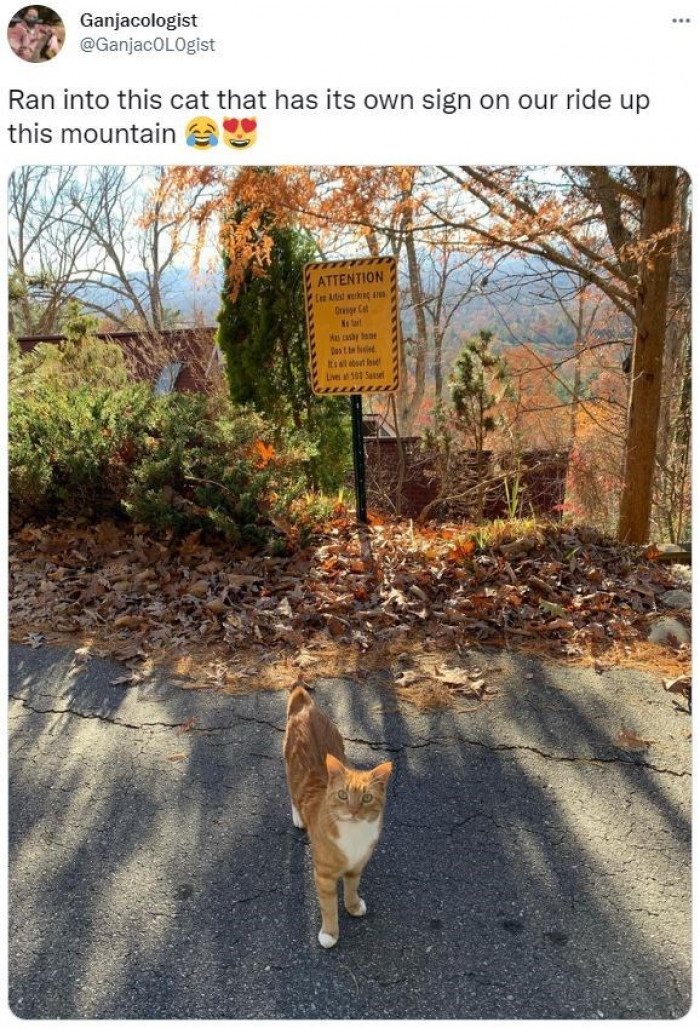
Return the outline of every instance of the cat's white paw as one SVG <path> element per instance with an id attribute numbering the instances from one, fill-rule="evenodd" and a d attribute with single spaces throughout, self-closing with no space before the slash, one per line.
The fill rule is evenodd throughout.
<path id="1" fill-rule="evenodd" d="M 292 818 L 294 826 L 298 828 L 304 828 L 305 826 L 303 821 L 299 813 L 294 805 L 292 805 Z"/>
<path id="2" fill-rule="evenodd" d="M 338 941 L 338 936 L 335 937 L 321 930 L 318 936 L 318 940 L 321 946 L 326 949 L 332 948 Z"/>
<path id="3" fill-rule="evenodd" d="M 367 912 L 367 906 L 365 900 L 359 897 L 357 906 L 352 909 L 346 908 L 351 915 L 355 917 L 360 917 L 364 916 Z"/>

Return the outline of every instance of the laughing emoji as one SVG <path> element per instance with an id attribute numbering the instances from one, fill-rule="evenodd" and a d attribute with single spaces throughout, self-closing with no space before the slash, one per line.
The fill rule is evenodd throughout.
<path id="1" fill-rule="evenodd" d="M 219 135 L 219 129 L 217 123 L 209 117 L 203 116 L 197 116 L 190 121 L 186 127 L 186 139 L 187 145 L 199 150 L 209 149 L 218 145 Z"/>
<path id="2" fill-rule="evenodd" d="M 229 118 L 223 121 L 223 126 L 224 132 L 223 137 L 226 144 L 235 149 L 244 149 L 249 147 L 256 142 L 257 134 L 257 118 Z"/>

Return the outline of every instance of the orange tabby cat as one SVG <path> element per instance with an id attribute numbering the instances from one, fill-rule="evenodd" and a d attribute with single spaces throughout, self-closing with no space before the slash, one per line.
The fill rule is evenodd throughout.
<path id="1" fill-rule="evenodd" d="M 353 916 L 360 917 L 366 913 L 366 904 L 358 893 L 360 876 L 374 849 L 381 830 L 386 786 L 392 767 L 391 761 L 383 763 L 369 771 L 358 771 L 346 767 L 342 736 L 329 719 L 316 705 L 303 687 L 299 686 L 293 690 L 288 703 L 284 752 L 294 825 L 308 830 L 312 851 L 316 888 L 322 915 L 322 924 L 318 938 L 321 946 L 328 949 L 337 943 L 339 935 L 337 893 L 337 881 L 343 877 L 345 909 Z"/>

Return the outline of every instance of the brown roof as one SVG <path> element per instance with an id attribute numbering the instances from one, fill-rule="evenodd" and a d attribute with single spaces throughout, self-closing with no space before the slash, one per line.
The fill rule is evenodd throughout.
<path id="1" fill-rule="evenodd" d="M 115 343 L 122 349 L 127 367 L 133 380 L 150 382 L 154 386 L 168 364 L 181 364 L 173 389 L 178 392 L 205 392 L 210 389 L 213 376 L 219 366 L 219 357 L 215 341 L 216 327 L 203 327 L 164 330 L 159 333 L 143 331 L 111 331 L 94 333 L 97 339 Z M 17 341 L 22 353 L 29 353 L 37 346 L 44 343 L 60 343 L 68 338 L 63 334 L 39 336 L 20 336 Z"/>

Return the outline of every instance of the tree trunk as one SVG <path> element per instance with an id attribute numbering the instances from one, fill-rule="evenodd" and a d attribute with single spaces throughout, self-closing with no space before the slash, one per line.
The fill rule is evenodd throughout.
<path id="1" fill-rule="evenodd" d="M 618 528 L 618 540 L 629 543 L 642 543 L 648 540 L 660 405 L 661 385 L 672 247 L 672 228 L 674 216 L 676 169 L 669 167 L 652 167 L 647 170 L 647 177 L 640 242 L 643 250 L 639 263 L 636 330 L 628 422 L 625 467 Z"/>
<path id="2" fill-rule="evenodd" d="M 691 422 L 691 349 L 690 336 L 687 336 L 684 351 L 684 356 L 677 424 L 675 429 L 674 448 L 677 464 L 676 503 L 674 533 L 670 541 L 679 543 L 684 542 L 687 534 L 686 523 L 686 515 L 690 510 L 690 497 L 687 493 L 688 475 L 690 460 Z"/>
<path id="3" fill-rule="evenodd" d="M 443 356 L 442 352 L 443 340 L 443 331 L 439 328 L 434 329 L 434 371 L 435 401 L 438 405 L 442 403 L 443 397 Z"/>
<path id="4" fill-rule="evenodd" d="M 575 347 L 575 358 L 574 375 L 571 400 L 570 421 L 570 445 L 573 447 L 576 441 L 578 422 L 578 418 L 582 389 L 582 367 L 583 341 L 579 335 L 576 340 Z"/>
<path id="5" fill-rule="evenodd" d="M 685 374 L 690 375 L 690 368 L 686 358 L 686 343 L 691 331 L 691 265 L 690 242 L 690 181 L 686 173 L 680 172 L 677 188 L 677 220 L 679 224 L 679 238 L 673 255 L 670 277 L 668 307 L 669 314 L 665 347 L 657 453 L 657 480 L 652 518 L 667 526 L 668 541 L 676 543 L 676 526 L 684 498 L 678 487 L 680 471 L 683 466 L 683 450 L 678 450 L 678 426 L 684 419 L 682 400 L 685 386 Z"/>
<path id="6" fill-rule="evenodd" d="M 416 416 L 423 400 L 426 381 L 426 362 L 428 333 L 425 309 L 425 299 L 420 271 L 420 267 L 413 230 L 413 201 L 411 195 L 413 184 L 404 190 L 402 199 L 405 205 L 401 221 L 402 230 L 406 252 L 411 298 L 415 323 L 415 351 L 414 388 L 412 396 L 408 396 L 406 379 L 402 380 L 401 398 L 401 416 L 402 433 L 410 434 Z"/>
<path id="7" fill-rule="evenodd" d="M 414 390 L 407 407 L 404 412 L 404 422 L 410 432 L 424 397 L 426 376 L 427 328 L 424 305 L 424 297 L 415 243 L 412 233 L 408 233 L 406 239 L 406 247 L 410 286 L 416 326 L 416 346 L 414 376 Z"/>

